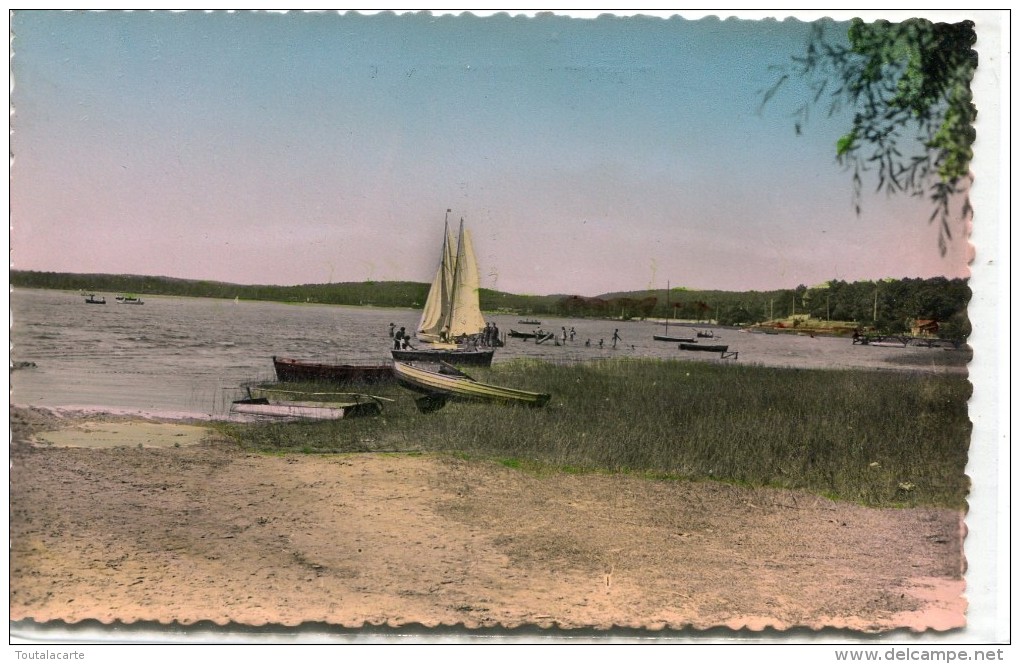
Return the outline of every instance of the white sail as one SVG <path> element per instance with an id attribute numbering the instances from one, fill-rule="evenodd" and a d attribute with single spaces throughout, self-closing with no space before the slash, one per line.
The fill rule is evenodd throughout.
<path id="1" fill-rule="evenodd" d="M 434 342 L 445 339 L 450 341 L 462 335 L 474 335 L 483 331 L 485 322 L 480 310 L 478 289 L 480 284 L 478 268 L 469 232 L 465 230 L 462 219 L 456 243 L 451 237 L 448 222 L 444 228 L 444 241 L 440 264 L 431 286 L 417 331 L 418 339 Z"/>
<path id="2" fill-rule="evenodd" d="M 425 339 L 439 339 L 442 328 L 448 324 L 450 299 L 452 295 L 456 255 L 452 239 L 449 232 L 448 223 L 444 227 L 444 237 L 439 266 L 431 286 L 417 330 L 418 337 Z"/>
<path id="3" fill-rule="evenodd" d="M 461 335 L 473 335 L 482 332 L 485 327 L 485 321 L 480 310 L 479 293 L 480 282 L 477 264 L 469 231 L 464 229 L 462 221 L 458 241 L 458 249 L 451 306 L 450 310 L 449 333 L 450 338 L 455 338 Z"/>

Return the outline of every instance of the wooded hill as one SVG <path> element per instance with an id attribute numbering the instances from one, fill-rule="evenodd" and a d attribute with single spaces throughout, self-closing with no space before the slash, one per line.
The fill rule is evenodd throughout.
<path id="1" fill-rule="evenodd" d="M 972 294 L 965 280 L 940 277 L 856 282 L 834 281 L 812 288 L 801 285 L 790 289 L 736 292 L 679 288 L 611 293 L 595 297 L 567 295 L 520 295 L 481 288 L 480 300 L 483 311 L 523 315 L 629 319 L 644 318 L 715 321 L 724 325 L 748 325 L 807 313 L 814 319 L 855 322 L 889 333 L 905 332 L 916 318 L 938 321 L 945 337 L 961 339 L 970 334 L 965 310 Z M 10 284 L 17 287 L 77 290 L 100 293 L 126 293 L 272 301 L 403 308 L 421 308 L 430 284 L 413 282 L 353 282 L 288 286 L 266 285 L 243 285 L 212 281 L 150 276 L 10 271 Z"/>

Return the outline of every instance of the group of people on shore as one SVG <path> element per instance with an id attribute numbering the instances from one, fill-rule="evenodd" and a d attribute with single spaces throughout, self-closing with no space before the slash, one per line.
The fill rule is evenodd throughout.
<path id="1" fill-rule="evenodd" d="M 446 328 L 440 333 L 441 341 L 462 344 L 472 344 L 476 347 L 497 347 L 503 345 L 499 335 L 499 328 L 493 323 L 487 323 L 482 332 L 475 335 L 461 335 L 453 339 L 448 338 Z M 389 323 L 389 335 L 393 340 L 393 350 L 413 348 L 410 344 L 411 336 L 407 332 L 405 327 L 397 328 L 396 323 Z"/>
<path id="2" fill-rule="evenodd" d="M 389 335 L 393 340 L 393 349 L 396 350 L 409 349 L 411 336 L 406 331 L 406 327 L 401 327 L 397 329 L 395 323 L 390 323 L 389 328 Z"/>
<path id="3" fill-rule="evenodd" d="M 447 340 L 446 335 L 446 328 L 441 334 L 441 338 L 445 341 L 455 341 L 459 343 L 473 343 L 475 347 L 500 347 L 504 343 L 500 337 L 499 329 L 494 322 L 488 322 L 481 333 L 471 336 L 463 335 L 454 340 Z M 389 323 L 389 335 L 394 341 L 394 350 L 406 349 L 410 347 L 410 337 L 404 326 L 397 329 L 395 323 Z M 568 340 L 573 342 L 576 335 L 576 330 L 572 327 L 568 331 L 564 325 L 559 336 L 559 341 L 565 345 Z M 622 340 L 617 327 L 613 333 L 611 340 L 614 350 Z M 540 327 L 537 331 L 539 338 L 547 336 L 551 337 L 553 333 L 545 333 Z M 600 339 L 597 344 L 600 349 L 604 347 L 604 339 Z M 591 347 L 593 341 L 589 338 L 585 343 L 585 347 Z"/>

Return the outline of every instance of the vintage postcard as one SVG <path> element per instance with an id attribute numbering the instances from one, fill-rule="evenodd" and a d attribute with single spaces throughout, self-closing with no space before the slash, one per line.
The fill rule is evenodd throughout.
<path id="1" fill-rule="evenodd" d="M 12 17 L 10 614 L 12 633 L 27 642 L 203 638 L 430 639 L 732 641 L 950 644 L 1003 641 L 1001 484 L 996 308 L 1006 249 L 998 249 L 999 72 L 1004 18 L 998 12 L 766 13 L 14 11 Z"/>

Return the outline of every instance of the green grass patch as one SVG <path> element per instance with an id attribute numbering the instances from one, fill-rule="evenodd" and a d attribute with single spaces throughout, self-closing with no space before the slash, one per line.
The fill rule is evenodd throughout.
<path id="1" fill-rule="evenodd" d="M 427 416 L 416 412 L 413 393 L 396 386 L 374 387 L 369 392 L 392 399 L 379 417 L 334 421 L 220 426 L 248 449 L 267 451 L 324 452 L 411 451 L 452 453 L 496 460 L 506 466 L 528 470 L 555 467 L 561 472 L 626 472 L 653 477 L 721 480 L 745 485 L 795 488 L 869 505 L 933 505 L 963 507 L 969 487 L 965 472 L 971 427 L 966 410 L 971 387 L 965 377 L 859 370 L 803 370 L 659 360 L 624 360 L 563 366 L 533 361 L 515 361 L 467 371 L 478 380 L 554 395 L 544 409 L 456 401 Z M 326 391 L 322 386 L 310 386 L 308 392 Z"/>

